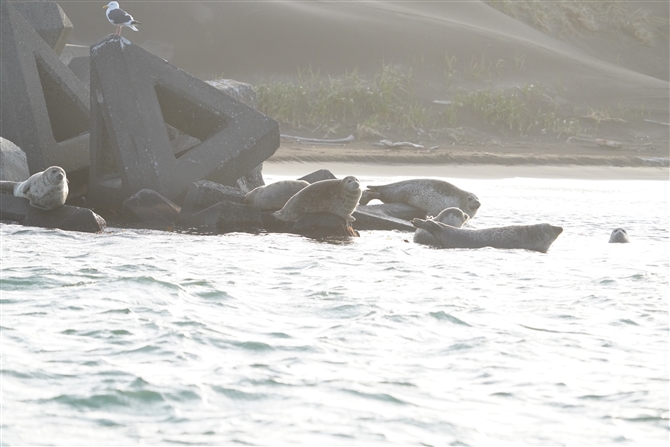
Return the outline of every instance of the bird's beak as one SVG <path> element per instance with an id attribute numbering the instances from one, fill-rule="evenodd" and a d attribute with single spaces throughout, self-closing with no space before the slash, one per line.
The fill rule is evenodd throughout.
<path id="1" fill-rule="evenodd" d="M 103 8 L 104 9 L 108 8 L 108 5 L 104 5 Z"/>

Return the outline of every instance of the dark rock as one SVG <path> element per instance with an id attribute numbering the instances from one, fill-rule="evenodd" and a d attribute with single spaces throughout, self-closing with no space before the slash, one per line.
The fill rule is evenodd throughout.
<path id="1" fill-rule="evenodd" d="M 262 212 L 262 219 L 264 228 L 269 232 L 284 233 L 291 233 L 293 228 L 294 222 L 290 222 L 281 220 L 273 216 L 273 211 L 268 211 L 266 212 Z"/>
<path id="2" fill-rule="evenodd" d="M 20 148 L 10 141 L 4 138 L 0 137 L 0 180 L 21 182 L 30 177 L 26 155 Z"/>
<path id="3" fill-rule="evenodd" d="M 385 205 L 359 205 L 354 212 L 353 215 L 356 220 L 353 223 L 353 227 L 359 231 L 368 230 L 396 230 L 414 232 L 415 230 L 414 226 L 408 221 L 386 214 L 382 207 Z"/>
<path id="4" fill-rule="evenodd" d="M 180 207 L 155 191 L 148 189 L 142 189 L 124 201 L 122 209 L 124 217 L 129 220 L 142 223 L 148 227 L 161 229 L 170 228 L 173 226 L 180 212 Z"/>
<path id="5" fill-rule="evenodd" d="M 13 221 L 26 226 L 33 226 L 47 228 L 56 228 L 68 231 L 76 231 L 94 233 L 103 231 L 106 227 L 106 223 L 104 219 L 92 211 L 88 209 L 65 205 L 54 210 L 46 211 L 35 208 L 29 205 L 28 199 L 16 197 L 5 194 L 0 194 L 0 220 Z"/>
<path id="6" fill-rule="evenodd" d="M 199 180 L 208 180 L 223 184 L 233 183 L 271 156 L 279 146 L 279 126 L 277 122 L 237 100 L 148 52 L 120 36 L 110 35 L 91 47 L 91 167 L 88 198 L 92 206 L 111 209 L 119 207 L 123 200 L 143 188 L 153 189 L 171 200 L 185 193 L 192 182 Z M 166 129 L 167 124 L 202 142 L 175 158 Z"/>
<path id="7" fill-rule="evenodd" d="M 236 181 L 236 185 L 245 193 L 249 192 L 257 187 L 266 185 L 264 179 L 262 175 L 262 171 L 263 165 L 261 163 L 244 176 L 240 178 Z"/>
<path id="8" fill-rule="evenodd" d="M 61 54 L 73 29 L 73 25 L 59 5 L 55 2 L 41 1 L 31 1 L 27 2 L 13 2 L 14 7 L 57 55 Z"/>
<path id="9" fill-rule="evenodd" d="M 1 60 L 0 65 L 0 95 L 2 99 L 0 113 L 0 127 L 3 136 L 18 145 L 26 154 L 30 173 L 35 173 L 55 165 L 62 167 L 67 173 L 70 180 L 70 191 L 78 191 L 78 185 L 74 183 L 85 177 L 79 176 L 74 173 L 86 173 L 89 165 L 89 113 L 90 101 L 87 88 L 63 63 L 54 52 L 17 11 L 11 2 L 0 1 Z"/>
<path id="10" fill-rule="evenodd" d="M 263 230 L 263 223 L 260 211 L 254 207 L 230 201 L 222 201 L 199 212 L 191 215 L 186 215 L 180 216 L 177 225 L 179 228 L 198 231 L 223 233 L 232 232 L 248 232 L 255 233 Z"/>
<path id="11" fill-rule="evenodd" d="M 340 216 L 325 212 L 319 212 L 315 213 L 302 214 L 292 227 L 292 232 L 301 235 L 316 238 L 339 237 L 359 237 L 359 233 L 353 228 L 350 223 Z"/>
<path id="12" fill-rule="evenodd" d="M 311 173 L 298 179 L 299 180 L 304 180 L 311 184 L 318 181 L 330 179 L 334 179 L 338 178 L 327 169 L 322 169 Z"/>
<path id="13" fill-rule="evenodd" d="M 190 185 L 182 205 L 181 215 L 191 215 L 199 212 L 222 201 L 230 201 L 242 204 L 244 203 L 245 194 L 238 188 L 222 185 L 217 183 L 204 180 L 194 182 Z"/>

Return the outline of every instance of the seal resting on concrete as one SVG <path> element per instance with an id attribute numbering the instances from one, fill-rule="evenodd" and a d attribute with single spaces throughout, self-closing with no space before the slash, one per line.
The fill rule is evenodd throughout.
<path id="1" fill-rule="evenodd" d="M 434 179 L 412 179 L 384 185 L 369 185 L 362 195 L 361 204 L 366 205 L 371 199 L 378 199 L 385 203 L 401 202 L 423 210 L 429 215 L 437 216 L 442 210 L 451 207 L 457 207 L 473 218 L 476 214 L 481 204 L 479 200 L 475 194 L 465 191 L 445 181 Z"/>
<path id="2" fill-rule="evenodd" d="M 622 228 L 617 228 L 612 231 L 610 236 L 609 243 L 630 243 L 629 238 L 626 230 Z"/>
<path id="3" fill-rule="evenodd" d="M 246 194 L 244 202 L 248 205 L 252 205 L 258 208 L 262 211 L 276 211 L 281 209 L 291 197 L 310 184 L 306 181 L 302 180 L 283 180 L 267 185 L 258 187 Z"/>
<path id="4" fill-rule="evenodd" d="M 52 210 L 65 204 L 69 190 L 67 183 L 66 173 L 60 166 L 52 166 L 43 171 L 34 174 L 26 180 L 22 182 L 6 181 L 0 181 L 0 190 L 13 193 L 13 196 L 27 198 L 30 202 L 31 206 L 44 210 Z"/>
<path id="5" fill-rule="evenodd" d="M 348 176 L 340 180 L 336 179 L 323 180 L 313 183 L 301 190 L 290 198 L 280 211 L 273 213 L 275 218 L 285 221 L 297 221 L 300 216 L 307 213 L 326 212 L 340 216 L 349 222 L 356 221 L 352 214 L 358 204 L 361 194 L 360 184 L 357 178 L 352 176 Z"/>
<path id="6" fill-rule="evenodd" d="M 459 228 L 469 219 L 468 215 L 458 208 L 454 207 L 443 209 L 436 217 L 429 217 L 428 219 L 437 221 L 453 227 Z M 431 233 L 421 228 L 417 228 L 414 234 L 413 240 L 415 243 L 440 247 L 439 243 Z"/>
<path id="7" fill-rule="evenodd" d="M 502 249 L 524 249 L 546 253 L 551 245 L 562 232 L 563 228 L 548 224 L 520 225 L 474 230 L 457 228 L 432 220 L 424 220 L 416 218 L 411 221 L 414 226 L 428 231 L 436 238 L 442 248 L 477 248 L 490 247 Z"/>

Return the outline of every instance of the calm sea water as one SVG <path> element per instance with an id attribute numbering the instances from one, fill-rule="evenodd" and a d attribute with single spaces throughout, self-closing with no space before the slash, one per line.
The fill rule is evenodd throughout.
<path id="1" fill-rule="evenodd" d="M 412 244 L 410 233 L 366 232 L 349 243 L 326 243 L 285 234 L 204 236 L 164 232 L 113 229 L 94 235 L 1 224 L 2 252 L 1 299 L 2 445 L 323 444 L 498 445 L 511 442 L 538 445 L 667 444 L 669 437 L 669 210 L 667 181 L 508 180 L 448 180 L 479 195 L 483 205 L 472 227 L 547 222 L 565 227 L 547 254 L 516 250 L 438 250 Z M 628 229 L 631 244 L 608 244 L 610 230 L 619 226 Z M 359 176 L 364 185 L 401 180 Z"/>

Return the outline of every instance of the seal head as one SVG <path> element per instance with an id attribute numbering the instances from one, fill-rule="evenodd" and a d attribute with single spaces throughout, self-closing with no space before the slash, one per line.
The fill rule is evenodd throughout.
<path id="1" fill-rule="evenodd" d="M 349 222 L 356 221 L 352 214 L 358 204 L 361 194 L 360 184 L 357 178 L 353 176 L 348 176 L 342 179 L 332 179 L 324 180 L 313 183 L 301 190 L 291 197 L 281 209 L 272 215 L 278 219 L 285 221 L 297 221 L 300 216 L 307 213 L 326 212 L 340 216 Z"/>
<path id="2" fill-rule="evenodd" d="M 622 228 L 617 228 L 612 231 L 610 236 L 609 243 L 629 243 L 629 237 L 626 230 Z"/>
<path id="3" fill-rule="evenodd" d="M 436 217 L 429 217 L 428 219 L 434 220 L 453 227 L 460 228 L 469 219 L 468 215 L 458 208 L 454 207 L 443 209 Z M 439 243 L 431 233 L 421 228 L 417 228 L 412 239 L 415 243 L 437 247 L 441 247 Z"/>

